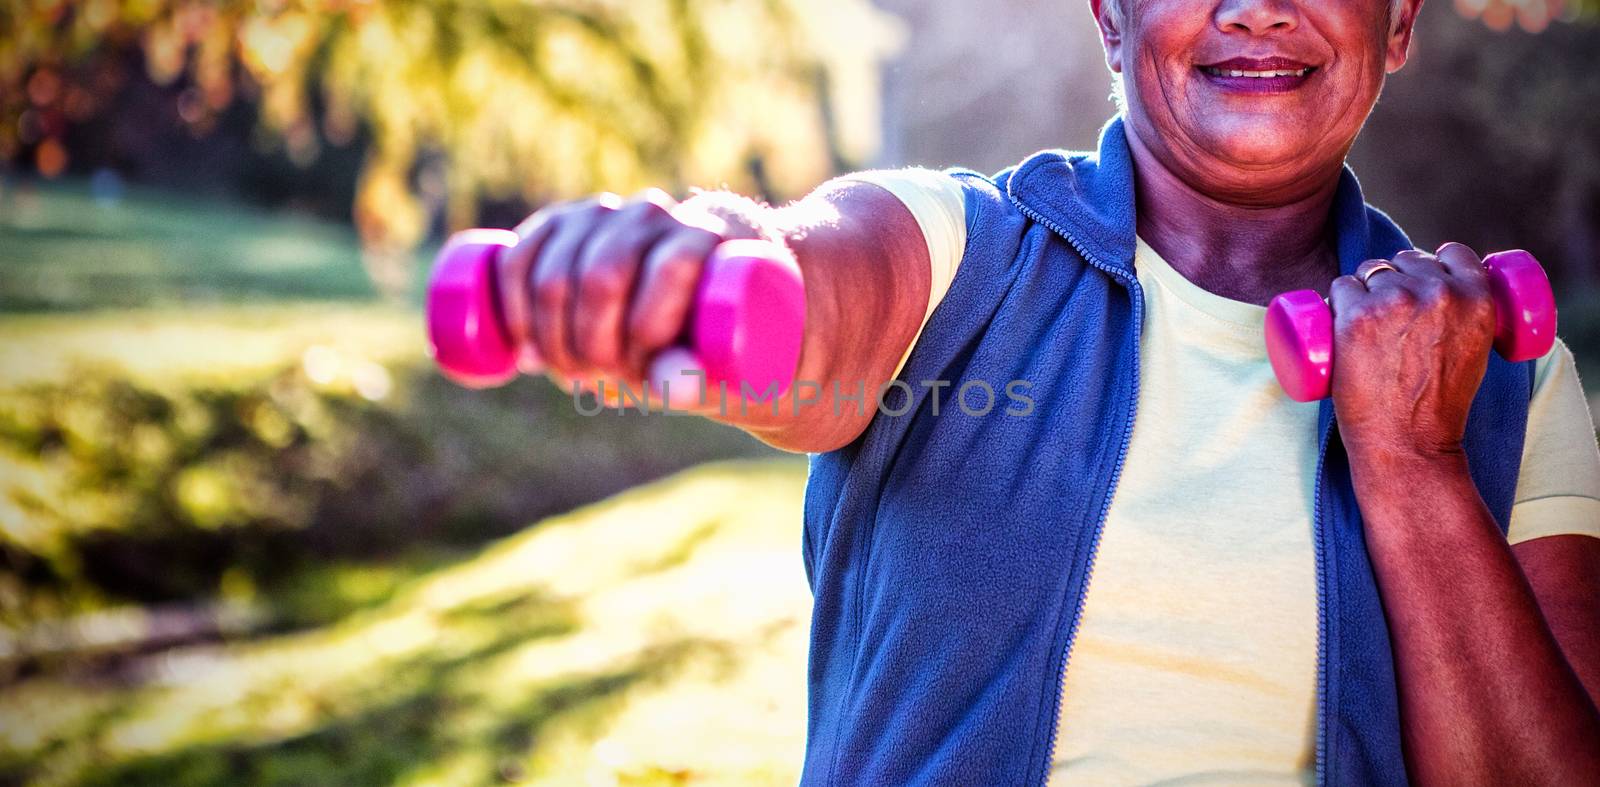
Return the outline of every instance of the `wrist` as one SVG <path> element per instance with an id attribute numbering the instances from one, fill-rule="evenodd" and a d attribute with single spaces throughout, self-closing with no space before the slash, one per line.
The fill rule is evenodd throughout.
<path id="1" fill-rule="evenodd" d="M 1471 484 L 1466 452 L 1458 446 L 1454 447 L 1420 449 L 1415 447 L 1366 448 L 1349 450 L 1352 478 L 1357 493 L 1364 501 L 1370 498 L 1385 499 L 1392 498 L 1426 505 L 1434 490 L 1464 479 Z"/>
<path id="2" fill-rule="evenodd" d="M 755 239 L 773 241 L 781 240 L 782 234 L 768 226 L 766 214 L 770 209 L 760 203 L 740 195 L 723 191 L 701 191 L 677 206 L 673 214 L 679 221 L 708 229 L 726 240 L 743 239 Z"/>
<path id="3" fill-rule="evenodd" d="M 1410 474 L 1430 475 L 1443 472 L 1465 471 L 1467 464 L 1466 452 L 1459 442 L 1440 445 L 1396 444 L 1378 445 L 1345 444 L 1354 472 L 1366 470 L 1388 475 L 1404 476 Z"/>
<path id="4" fill-rule="evenodd" d="M 1461 518 L 1445 515 L 1455 501 L 1470 500 L 1481 505 L 1476 486 L 1472 480 L 1466 454 L 1460 447 L 1419 448 L 1413 447 L 1366 448 L 1348 451 L 1353 487 L 1370 536 L 1394 531 L 1388 524 L 1431 522 L 1428 528 L 1404 527 L 1407 532 L 1427 531 L 1437 535 L 1448 529 L 1448 525 Z"/>

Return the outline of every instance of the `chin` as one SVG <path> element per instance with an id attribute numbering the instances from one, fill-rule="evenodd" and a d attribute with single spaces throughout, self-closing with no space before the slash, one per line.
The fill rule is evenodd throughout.
<path id="1" fill-rule="evenodd" d="M 1318 157 L 1316 150 L 1318 139 L 1307 132 L 1311 126 L 1276 116 L 1254 116 L 1209 119 L 1197 128 L 1191 129 L 1188 135 L 1207 157 L 1254 170 L 1278 167 L 1297 169 Z"/>

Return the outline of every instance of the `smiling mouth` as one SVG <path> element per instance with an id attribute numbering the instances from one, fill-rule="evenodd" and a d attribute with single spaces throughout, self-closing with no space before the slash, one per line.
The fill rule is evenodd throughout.
<path id="1" fill-rule="evenodd" d="M 1310 82 L 1310 77 L 1319 71 L 1319 67 L 1284 57 L 1249 58 L 1245 57 L 1236 57 L 1228 60 L 1197 66 L 1197 69 L 1210 84 L 1226 93 L 1263 95 L 1268 94 L 1288 94 L 1296 91 Z"/>
<path id="2" fill-rule="evenodd" d="M 1201 70 L 1208 75 L 1220 77 L 1265 79 L 1270 78 L 1295 77 L 1305 77 L 1315 71 L 1315 67 L 1307 67 L 1296 69 L 1253 70 L 1223 68 L 1212 66 L 1202 66 Z"/>

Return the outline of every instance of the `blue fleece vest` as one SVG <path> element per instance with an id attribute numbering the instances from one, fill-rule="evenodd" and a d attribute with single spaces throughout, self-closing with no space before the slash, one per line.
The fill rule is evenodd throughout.
<path id="1" fill-rule="evenodd" d="M 809 668 L 808 738 L 803 785 L 1044 785 L 1054 745 L 1061 683 L 1104 519 L 1123 463 L 1138 400 L 1142 297 L 1133 268 L 1136 230 L 1133 165 L 1120 118 L 1103 130 L 1098 153 L 1043 152 L 991 178 L 963 171 L 969 241 L 952 287 L 931 318 L 902 375 L 913 394 L 889 394 L 890 415 L 880 413 L 861 437 L 846 448 L 813 457 L 805 502 L 804 559 L 815 601 Z M 1316 764 L 1320 783 L 1405 784 L 1391 644 L 1332 407 L 1324 402 L 1314 521 L 1320 623 Z M 1474 404 L 1466 444 L 1474 480 L 1503 531 L 1514 499 L 1533 368 L 1495 358 Z M 1332 210 L 1341 270 L 1412 247 L 1384 214 L 1365 205 L 1355 176 L 1346 168 Z M 1030 381 L 1033 412 L 1025 417 L 1000 394 L 988 416 L 971 417 L 950 398 L 966 385 L 968 410 L 982 411 L 987 397 L 980 380 L 999 393 L 1012 380 Z M 948 389 L 920 383 L 949 380 Z"/>

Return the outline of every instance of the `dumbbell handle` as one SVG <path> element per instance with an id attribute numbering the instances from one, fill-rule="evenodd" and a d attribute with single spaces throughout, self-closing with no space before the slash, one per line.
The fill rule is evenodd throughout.
<path id="1" fill-rule="evenodd" d="M 707 260 L 691 310 L 683 346 L 662 352 L 651 363 L 652 383 L 668 380 L 699 395 L 699 380 L 681 375 L 687 369 L 701 371 L 708 386 L 726 383 L 736 391 L 746 384 L 759 395 L 776 387 L 780 396 L 793 382 L 804 332 L 805 296 L 799 270 L 784 251 L 765 241 L 737 240 L 722 243 Z M 437 257 L 428 289 L 427 318 L 431 353 L 446 376 L 467 387 L 481 388 L 504 384 L 519 373 L 517 354 L 503 320 L 496 270 L 500 256 L 517 242 L 517 236 L 508 230 L 474 229 L 452 235 Z M 671 399 L 685 401 L 676 392 Z"/>
<path id="2" fill-rule="evenodd" d="M 1265 339 L 1269 358 L 1280 383 L 1292 400 L 1307 402 L 1327 398 L 1331 393 L 1334 344 L 1332 315 L 1327 303 L 1313 290 L 1300 290 L 1279 295 L 1269 304 L 1265 326 Z M 1556 312 L 1551 284 L 1539 262 L 1525 250 L 1509 250 L 1490 255 L 1483 262 L 1490 285 L 1496 320 L 1494 347 L 1505 360 L 1520 362 L 1544 356 L 1552 347 L 1556 330 Z"/>

